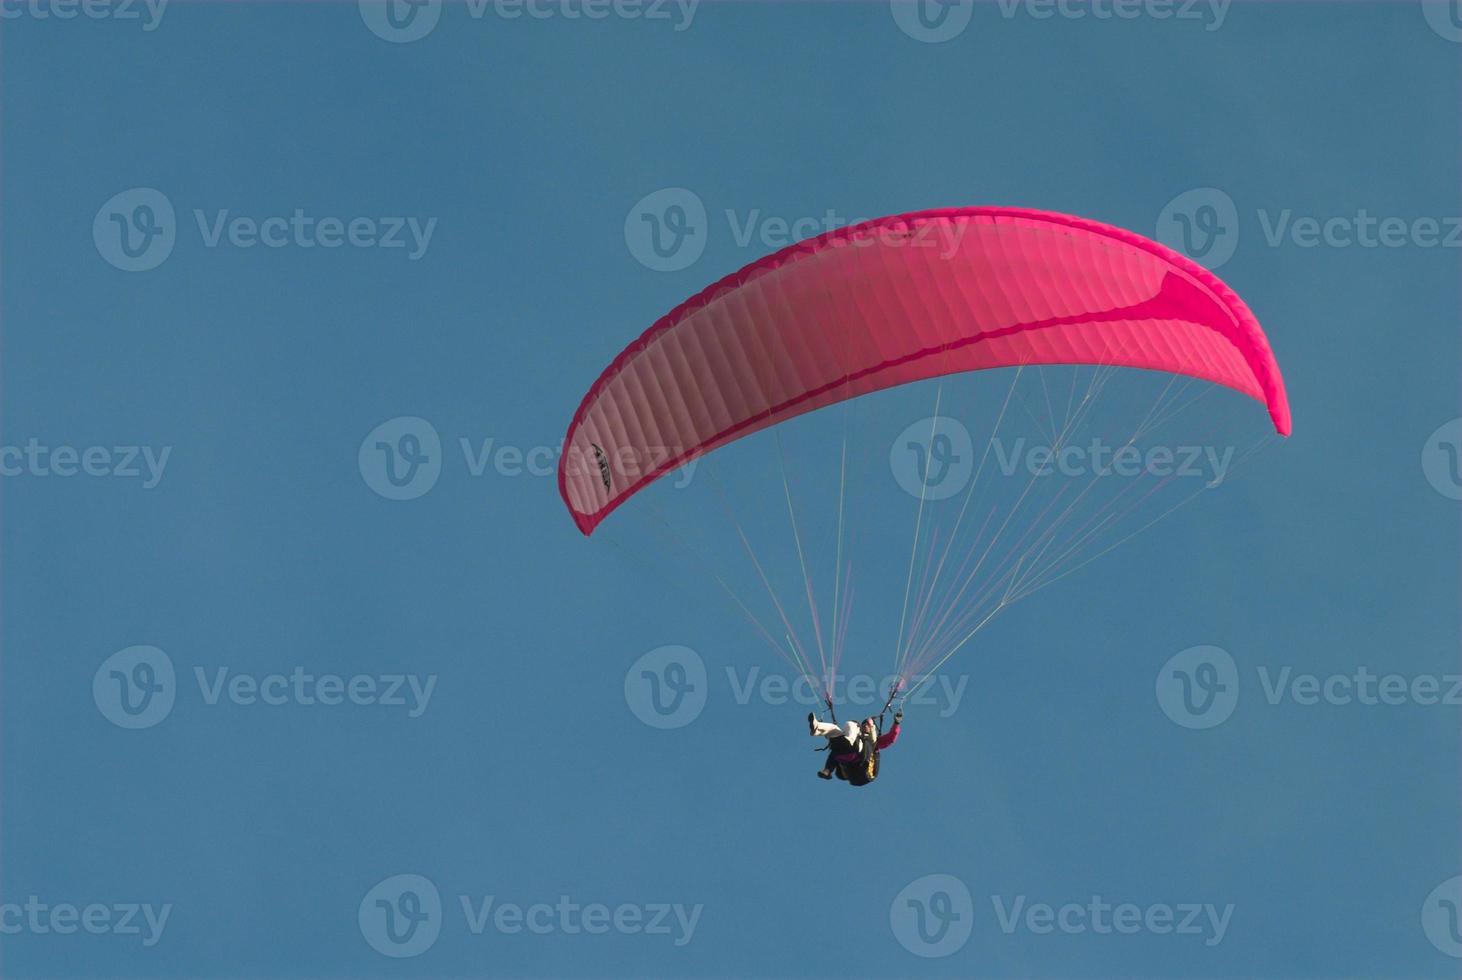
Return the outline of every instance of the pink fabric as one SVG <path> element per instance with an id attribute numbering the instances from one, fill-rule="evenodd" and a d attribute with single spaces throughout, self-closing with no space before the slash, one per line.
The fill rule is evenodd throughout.
<path id="1" fill-rule="evenodd" d="M 879 737 L 876 743 L 876 747 L 879 751 L 892 745 L 897 739 L 899 732 L 899 725 L 895 724 L 893 728 Z M 839 763 L 849 763 L 859 760 L 859 754 L 855 752 L 831 756 L 832 760 Z"/>
<path id="2" fill-rule="evenodd" d="M 1240 298 L 1212 273 L 1164 246 L 1122 229 L 1054 212 L 982 207 L 916 212 L 845 227 L 783 249 L 721 280 L 671 311 L 622 352 L 590 388 L 569 426 L 559 469 L 559 489 L 582 533 L 589 534 L 609 513 L 653 480 L 716 447 L 796 415 L 880 389 L 950 373 L 1031 364 L 1118 365 L 1177 373 L 1225 385 L 1264 403 L 1279 434 L 1291 432 L 1289 407 L 1279 368 L 1258 322 Z"/>

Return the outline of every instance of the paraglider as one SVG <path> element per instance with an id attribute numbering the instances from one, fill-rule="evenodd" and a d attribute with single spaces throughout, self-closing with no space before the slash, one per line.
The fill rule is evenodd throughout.
<path id="1" fill-rule="evenodd" d="M 1088 473 L 1090 486 L 1053 491 L 1042 502 L 1036 473 L 1003 516 L 994 507 L 982 522 L 974 499 L 1002 423 L 1043 400 L 1014 398 L 1021 377 L 1038 377 L 1049 414 L 1049 454 L 1058 458 L 1114 373 L 1128 368 L 1169 380 L 1142 420 L 1116 443 L 1121 454 L 1177 411 L 1174 380 L 1207 382 L 1261 402 L 1279 436 L 1291 432 L 1290 408 L 1278 364 L 1254 314 L 1220 278 L 1177 252 L 1128 230 L 1060 213 L 1001 207 L 968 207 L 899 214 L 827 232 L 749 264 L 675 307 L 624 349 L 592 384 L 569 423 L 558 473 L 559 491 L 579 531 L 590 536 L 608 516 L 665 475 L 738 440 L 822 408 L 919 382 L 960 375 L 1013 368 L 1011 390 L 992 425 L 985 455 L 953 453 L 937 439 L 940 400 L 917 466 L 918 503 L 895 648 L 895 694 L 904 698 L 1002 609 L 1109 550 L 1109 538 L 1134 533 L 1124 521 L 1153 495 L 1113 484 L 1110 467 Z M 777 612 L 778 626 L 766 626 L 718 572 L 712 574 L 772 648 L 822 690 L 827 707 L 847 631 L 851 571 L 844 556 L 843 488 L 820 509 L 837 514 L 832 624 L 825 630 L 788 480 L 783 485 L 815 645 L 804 640 L 744 527 L 737 534 Z M 898 731 L 852 730 L 812 718 L 812 732 L 837 743 L 825 772 L 845 776 L 861 762 L 863 778 Z M 980 462 L 947 531 L 930 531 L 928 486 L 933 468 L 973 456 Z M 1074 368 L 1063 420 L 1045 372 L 1054 364 Z M 1159 473 L 1158 490 L 1174 483 Z"/>
<path id="2" fill-rule="evenodd" d="M 616 508 L 662 475 L 699 456 L 793 416 L 887 387 L 946 374 L 1015 365 L 1080 364 L 1146 368 L 1199 378 L 1232 388 L 1264 403 L 1279 435 L 1290 434 L 1290 411 L 1280 371 L 1258 322 L 1240 298 L 1212 273 L 1173 250 L 1128 231 L 1067 215 L 1022 209 L 971 207 L 897 215 L 834 230 L 756 261 L 680 304 L 620 353 L 589 389 L 569 425 L 559 469 L 559 489 L 579 529 L 588 536 Z M 953 226 L 931 240 L 959 242 L 955 249 L 919 247 L 920 229 L 931 222 Z M 616 461 L 652 459 L 670 446 L 675 451 L 644 472 L 614 472 Z"/>
<path id="3" fill-rule="evenodd" d="M 819 778 L 830 780 L 835 777 L 854 786 L 868 785 L 876 779 L 880 770 L 881 751 L 894 744 L 901 732 L 903 710 L 895 711 L 893 727 L 880 735 L 877 719 L 871 716 L 859 723 L 850 721 L 841 726 L 834 723 L 820 721 L 814 713 L 809 713 L 808 720 L 811 736 L 827 738 L 827 762 L 817 774 Z"/>

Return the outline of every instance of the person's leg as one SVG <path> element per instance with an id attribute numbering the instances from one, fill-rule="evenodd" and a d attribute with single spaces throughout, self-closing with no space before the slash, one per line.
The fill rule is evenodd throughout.
<path id="1" fill-rule="evenodd" d="M 856 751 L 843 733 L 838 734 L 829 736 L 828 751 L 825 757 L 825 763 L 823 768 L 818 774 L 820 778 L 829 779 L 836 775 L 840 778 L 844 778 L 839 765 L 835 760 L 836 756 L 849 754 Z"/>
<path id="2" fill-rule="evenodd" d="M 812 724 L 812 733 L 814 737 L 824 737 L 831 738 L 844 734 L 843 728 L 834 723 L 825 722 L 813 719 Z"/>

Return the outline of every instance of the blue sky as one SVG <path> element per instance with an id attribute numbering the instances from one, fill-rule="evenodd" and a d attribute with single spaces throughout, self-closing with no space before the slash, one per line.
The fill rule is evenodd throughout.
<path id="1" fill-rule="evenodd" d="M 3 412 L 0 967 L 8 976 L 547 976 L 1443 977 L 1459 973 L 1459 710 L 1425 695 L 1459 673 L 1458 632 L 1458 418 L 1458 250 L 1443 243 L 1459 213 L 1456 5 L 1248 3 L 1100 17 L 1109 7 L 982 4 L 937 15 L 887 4 L 705 3 L 588 20 L 557 4 L 520 17 L 455 3 L 396 18 L 345 4 L 187 4 L 59 19 L 54 7 L 9 5 L 3 35 Z M 1219 269 L 1264 322 L 1289 384 L 1296 434 L 1259 454 L 1240 479 L 1000 617 L 946 666 L 959 703 L 915 708 L 878 784 L 860 792 L 816 780 L 798 702 L 738 691 L 782 668 L 707 577 L 663 575 L 647 512 L 628 506 L 588 541 L 576 532 L 547 473 L 578 398 L 620 348 L 678 300 L 781 244 L 781 225 L 981 202 L 1068 211 L 1155 235 L 1217 215 L 1230 253 Z M 866 456 L 864 567 L 847 669 L 874 677 L 887 669 L 915 503 L 889 472 L 891 437 L 932 409 L 928 386 L 882 396 L 855 437 Z M 651 194 L 703 205 L 702 240 L 665 271 L 625 231 Z M 786 517 L 774 452 L 763 438 L 725 452 L 743 522 L 768 530 Z M 1227 717 L 1200 728 L 1156 688 L 1198 658 L 1233 670 Z M 708 477 L 659 497 L 705 527 L 733 576 L 745 574 Z M 657 726 L 644 684 L 688 667 L 698 713 Z M 1398 704 L 1345 703 L 1334 684 L 1362 670 L 1402 678 Z M 398 489 L 378 461 L 380 441 L 419 460 L 424 477 Z M 829 471 L 799 454 L 799 500 L 816 501 Z M 1133 907 L 1132 932 L 1101 931 L 1100 902 Z M 788 435 L 818 445 L 840 419 L 822 414 Z M 1262 427 L 1262 410 L 1231 394 L 1221 404 Z M 1298 674 L 1332 686 L 1307 705 Z"/>

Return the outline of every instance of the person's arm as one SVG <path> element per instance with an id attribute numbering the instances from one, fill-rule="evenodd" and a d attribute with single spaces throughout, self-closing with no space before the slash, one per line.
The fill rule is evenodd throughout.
<path id="1" fill-rule="evenodd" d="M 894 725 L 889 731 L 880 736 L 876 743 L 877 749 L 881 750 L 891 745 L 897 740 L 900 730 L 903 714 L 901 706 L 895 713 L 894 718 Z"/>

